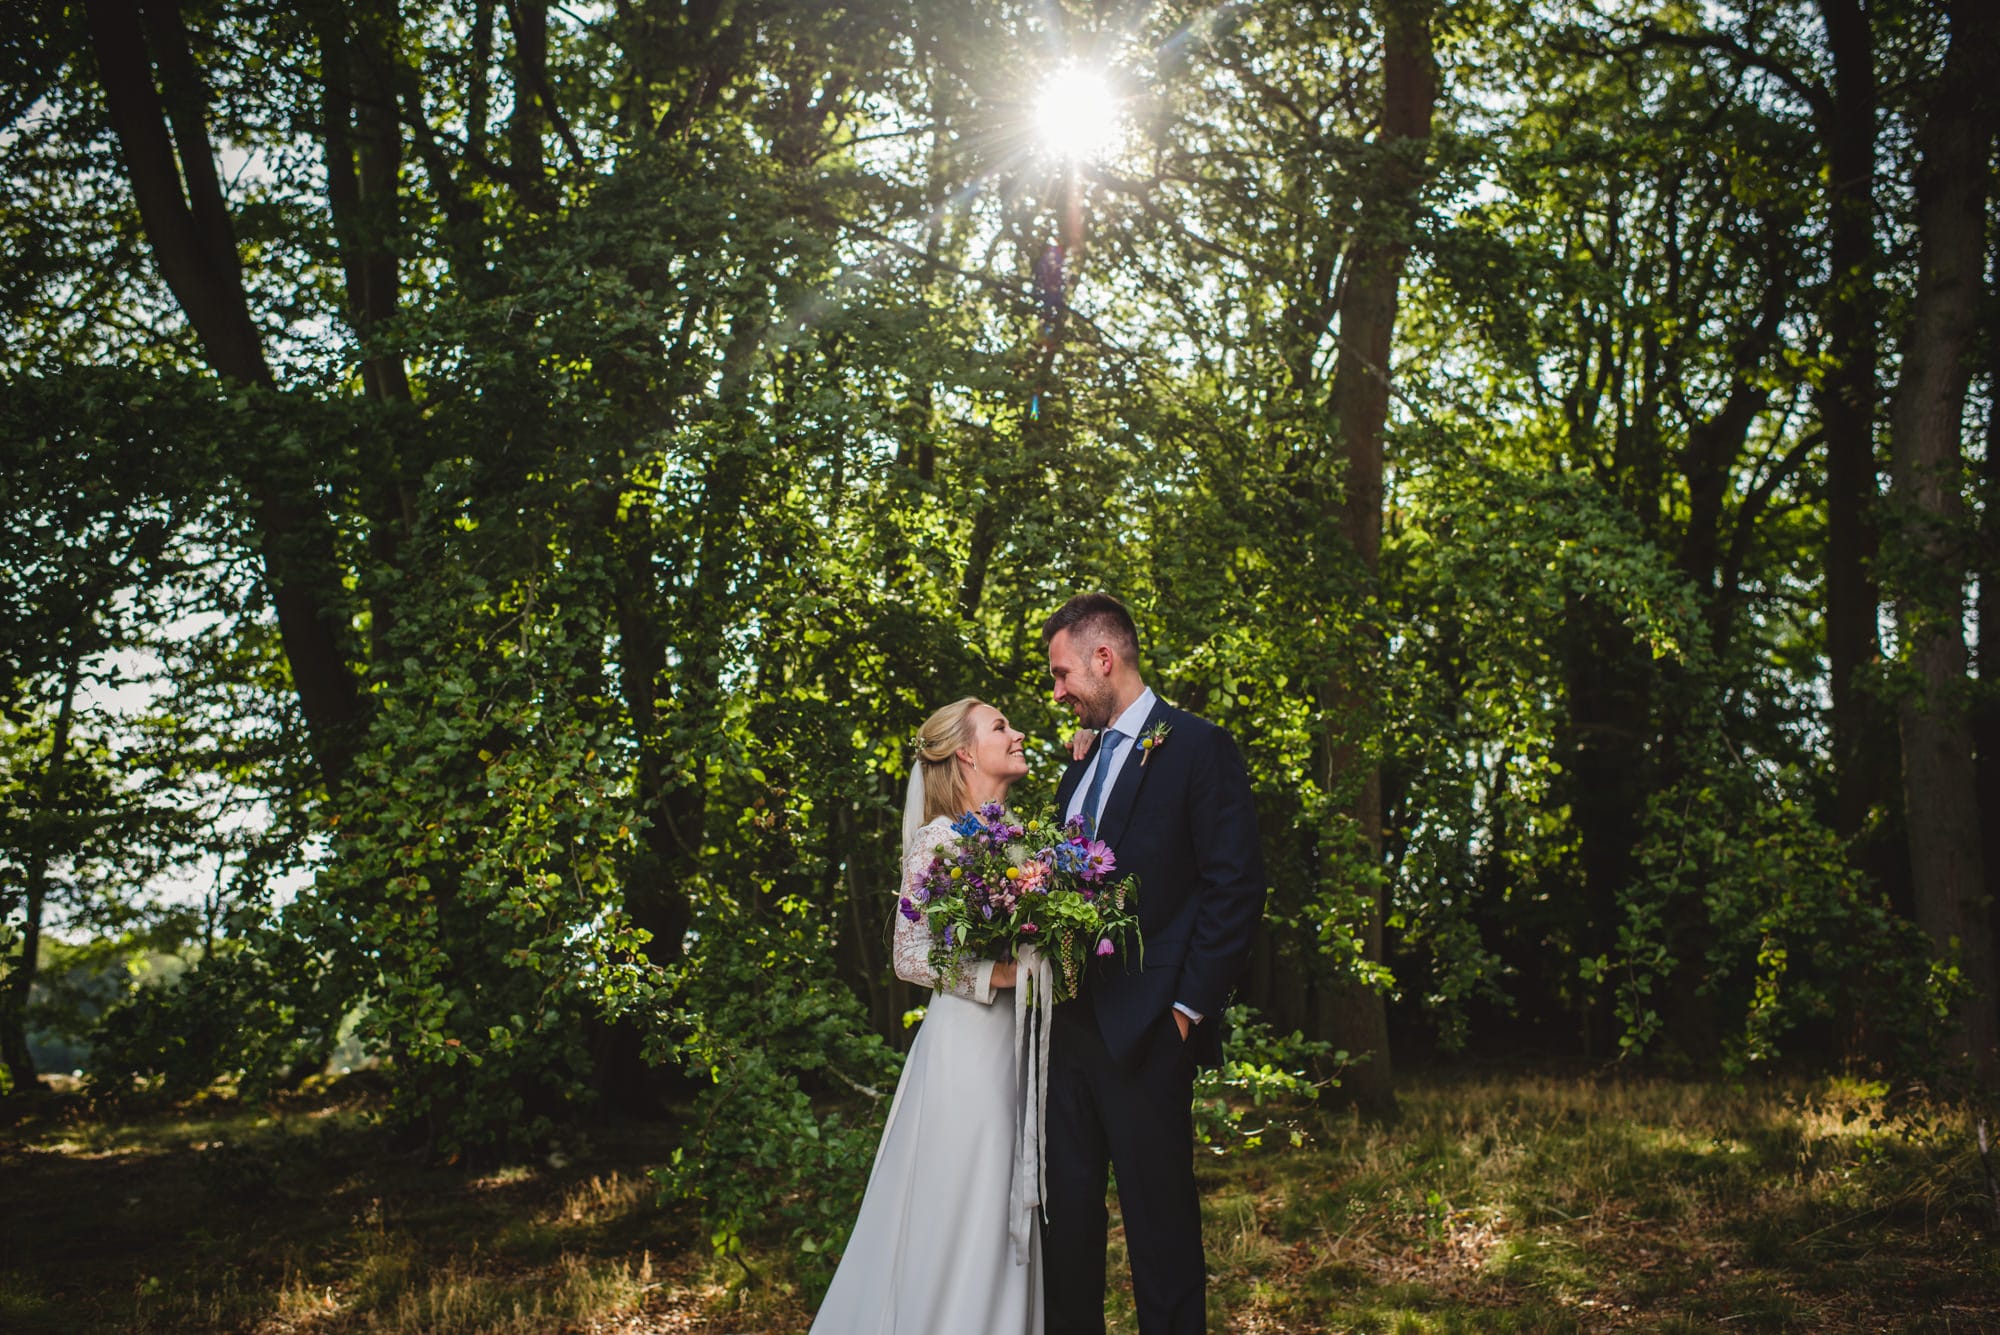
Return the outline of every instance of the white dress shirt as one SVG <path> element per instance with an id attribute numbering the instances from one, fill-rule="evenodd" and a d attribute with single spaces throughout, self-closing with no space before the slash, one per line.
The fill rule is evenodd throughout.
<path id="1" fill-rule="evenodd" d="M 1097 770 L 1103 767 L 1105 774 L 1099 804 L 1108 804 L 1113 789 L 1148 717 L 1157 703 L 1157 697 L 1150 687 L 1145 687 L 1140 694 L 1106 729 L 1121 732 L 1122 738 L 1116 747 L 1099 746 L 1097 754 L 1077 785 L 1065 814 L 1066 818 L 1073 818 L 1081 813 Z M 1101 812 L 1090 813 L 1094 821 L 1101 817 Z"/>

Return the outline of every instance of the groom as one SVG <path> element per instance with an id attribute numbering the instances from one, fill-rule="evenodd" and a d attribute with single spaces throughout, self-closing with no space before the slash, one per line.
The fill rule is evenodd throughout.
<path id="1" fill-rule="evenodd" d="M 1118 599 L 1102 593 L 1075 596 L 1047 620 L 1043 633 L 1055 698 L 1100 736 L 1085 758 L 1070 764 L 1058 790 L 1059 807 L 1114 848 L 1118 871 L 1134 875 L 1144 949 L 1094 961 L 1078 997 L 1054 1010 L 1046 1154 L 1048 1190 L 1043 1255 L 1048 1335 L 1104 1332 L 1107 1165 L 1115 1169 L 1140 1330 L 1145 1335 L 1204 1331 L 1206 1280 L 1193 1161 L 1192 1084 L 1196 1066 L 1220 1064 L 1222 1015 L 1232 986 L 1246 964 L 1266 894 L 1254 810 L 1245 768 L 1230 735 L 1212 723 L 1161 703 L 1140 675 L 1135 624 Z"/>

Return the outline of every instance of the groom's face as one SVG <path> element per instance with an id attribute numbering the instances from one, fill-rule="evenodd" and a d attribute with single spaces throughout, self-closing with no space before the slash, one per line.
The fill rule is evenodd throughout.
<path id="1" fill-rule="evenodd" d="M 1110 680 L 1110 659 L 1108 654 L 1082 651 L 1068 629 L 1056 633 L 1049 642 L 1048 653 L 1054 701 L 1072 710 L 1082 727 L 1101 730 L 1113 721 L 1116 694 Z"/>

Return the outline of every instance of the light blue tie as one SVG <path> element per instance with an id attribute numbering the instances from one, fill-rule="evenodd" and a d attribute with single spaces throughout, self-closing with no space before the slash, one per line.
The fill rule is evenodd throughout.
<path id="1" fill-rule="evenodd" d="M 1090 838 L 1095 839 L 1105 778 L 1117 746 L 1125 740 L 1124 735 L 1115 729 L 1107 729 L 1101 737 L 1097 764 L 1086 794 L 1082 810 L 1086 820 L 1085 829 Z"/>

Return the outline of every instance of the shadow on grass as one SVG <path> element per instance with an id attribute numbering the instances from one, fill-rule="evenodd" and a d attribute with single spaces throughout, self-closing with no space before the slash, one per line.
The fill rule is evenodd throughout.
<path id="1" fill-rule="evenodd" d="M 1867 1093 L 1831 1082 L 1751 1088 L 1664 1081 L 1605 1082 L 1533 1075 L 1409 1078 L 1394 1126 L 1292 1110 L 1314 1132 L 1305 1146 L 1201 1159 L 1212 1328 L 1219 1332 L 1911 1331 L 2000 1329 L 2000 1261 L 1979 1228 L 1977 1169 L 1961 1113 L 1937 1108 L 1922 1135 L 1871 1125 Z M 684 1331 L 795 1332 L 807 1327 L 801 1264 L 776 1238 L 750 1239 L 744 1265 L 716 1261 L 693 1217 L 660 1208 L 646 1170 L 671 1154 L 673 1125 L 619 1131 L 570 1147 L 572 1163 L 524 1162 L 478 1175 L 393 1156 L 367 1102 L 330 1097 L 276 1109 L 208 1106 L 108 1123 L 79 1108 L 18 1124 L 0 1140 L 0 1325 L 7 1331 L 374 1332 Z M 1120 1229 L 1114 1232 L 1109 1329 L 1135 1332 Z"/>
<path id="2" fill-rule="evenodd" d="M 728 1285 L 711 1280 L 706 1249 L 692 1247 L 693 1224 L 659 1209 L 645 1168 L 670 1153 L 673 1131 L 665 1126 L 601 1135 L 560 1167 L 526 1162 L 479 1175 L 392 1155 L 369 1105 L 335 1098 L 314 1106 L 265 1109 L 218 1107 L 100 1124 L 78 1110 L 16 1127 L 0 1152 L 0 1329 L 20 1333 L 122 1331 L 443 1332 L 488 1335 L 587 1329 L 680 1302 L 690 1318 L 670 1328 L 702 1330 L 704 1307 L 783 1307 L 783 1292 L 737 1303 Z"/>

